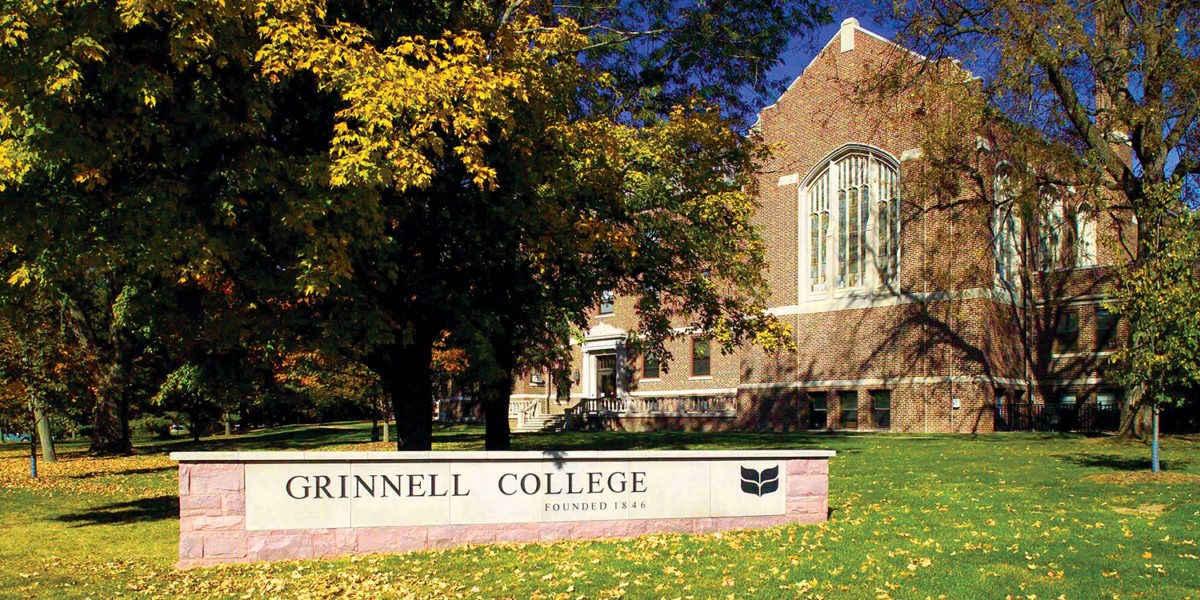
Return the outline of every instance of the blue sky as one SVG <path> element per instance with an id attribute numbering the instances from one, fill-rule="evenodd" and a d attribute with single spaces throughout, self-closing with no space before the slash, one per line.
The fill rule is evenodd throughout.
<path id="1" fill-rule="evenodd" d="M 896 27 L 886 16 L 876 20 L 879 9 L 872 2 L 854 1 L 842 3 L 834 7 L 832 15 L 833 19 L 832 23 L 816 29 L 810 37 L 800 40 L 784 55 L 782 64 L 770 71 L 771 78 L 783 78 L 788 84 L 797 77 L 822 48 L 838 31 L 843 20 L 852 17 L 857 18 L 861 27 L 889 39 L 894 39 Z"/>

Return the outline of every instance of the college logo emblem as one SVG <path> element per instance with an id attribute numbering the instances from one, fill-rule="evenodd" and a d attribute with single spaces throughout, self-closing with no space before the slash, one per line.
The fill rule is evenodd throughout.
<path id="1" fill-rule="evenodd" d="M 779 467 L 776 466 L 771 468 L 760 471 L 745 467 L 741 467 L 741 488 L 743 492 L 752 495 L 761 496 L 775 492 L 778 488 L 779 484 L 778 475 Z"/>

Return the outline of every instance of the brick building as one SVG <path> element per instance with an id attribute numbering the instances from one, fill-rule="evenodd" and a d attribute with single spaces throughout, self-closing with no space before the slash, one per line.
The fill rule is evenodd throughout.
<path id="1" fill-rule="evenodd" d="M 1037 225 L 1025 224 L 1004 200 L 1005 162 L 992 133 L 973 131 L 981 171 L 994 186 L 975 199 L 960 191 L 950 195 L 921 186 L 929 111 L 939 108 L 903 96 L 865 100 L 858 88 L 904 49 L 848 20 L 774 105 L 761 110 L 756 128 L 766 142 L 786 145 L 761 172 L 759 226 L 768 250 L 769 311 L 792 327 L 798 352 L 769 354 L 750 346 L 728 355 L 712 352 L 704 338 L 683 333 L 670 343 L 673 364 L 631 355 L 623 347 L 636 323 L 632 298 L 608 296 L 594 311 L 585 338 L 573 341 L 574 370 L 569 397 L 558 393 L 542 373 L 526 374 L 513 389 L 511 419 L 518 432 L 568 420 L 621 429 L 785 430 L 828 429 L 977 432 L 1043 426 L 1100 427 L 1115 414 L 1120 394 L 1104 381 L 1103 362 L 1120 336 L 1119 326 L 1100 305 L 1110 265 L 1120 261 L 1120 239 L 1130 227 L 1119 215 L 1097 213 L 1077 204 L 1057 205 Z M 970 74 L 954 65 L 965 86 L 973 84 Z"/>

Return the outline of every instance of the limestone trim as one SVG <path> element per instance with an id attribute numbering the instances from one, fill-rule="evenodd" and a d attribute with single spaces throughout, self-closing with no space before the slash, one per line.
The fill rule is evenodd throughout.
<path id="1" fill-rule="evenodd" d="M 1025 380 L 1015 378 L 962 375 L 957 376 L 902 377 L 832 380 L 817 380 L 797 382 L 770 382 L 741 384 L 738 389 L 777 389 L 800 388 L 844 388 L 889 385 L 919 384 L 963 383 L 982 382 L 997 383 L 1005 385 L 1026 385 Z"/>
<path id="2" fill-rule="evenodd" d="M 630 395 L 636 397 L 673 396 L 685 396 L 735 394 L 738 388 L 710 388 L 708 389 L 685 389 L 663 390 L 642 390 L 631 392 Z"/>
<path id="3" fill-rule="evenodd" d="M 765 312 L 774 316 L 781 316 L 896 306 L 908 304 L 983 299 L 1004 303 L 1010 302 L 1003 294 L 986 288 L 971 288 L 962 290 L 915 293 L 873 292 L 869 291 L 804 301 L 798 305 L 789 305 L 770 308 Z"/>

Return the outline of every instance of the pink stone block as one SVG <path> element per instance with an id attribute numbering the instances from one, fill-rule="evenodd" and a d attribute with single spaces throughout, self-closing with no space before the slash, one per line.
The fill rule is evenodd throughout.
<path id="1" fill-rule="evenodd" d="M 222 514 L 230 516 L 245 516 L 245 494 L 226 494 L 221 497 L 221 506 Z"/>
<path id="2" fill-rule="evenodd" d="M 656 533 L 683 533 L 687 534 L 694 533 L 695 529 L 694 519 L 660 519 L 651 521 L 652 530 Z"/>
<path id="3" fill-rule="evenodd" d="M 247 558 L 247 539 L 244 533 L 208 533 L 203 536 L 203 555 L 205 559 L 222 559 Z"/>
<path id="4" fill-rule="evenodd" d="M 478 525 L 474 526 L 460 526 L 461 531 L 458 538 L 461 542 L 474 544 L 495 543 L 498 538 L 500 527 L 495 525 Z"/>
<path id="5" fill-rule="evenodd" d="M 200 495 L 185 495 L 180 497 L 180 517 L 205 516 L 220 516 L 222 513 L 221 506 L 222 502 L 220 496 Z"/>
<path id="6" fill-rule="evenodd" d="M 828 519 L 824 513 L 816 514 L 818 513 L 799 513 L 790 517 L 794 523 L 809 524 L 824 522 Z"/>
<path id="7" fill-rule="evenodd" d="M 794 522 L 792 518 L 787 515 L 770 515 L 766 516 L 758 517 L 760 519 L 760 523 L 759 527 L 765 528 L 776 527 L 790 524 L 790 523 Z"/>
<path id="8" fill-rule="evenodd" d="M 371 553 L 381 553 L 394 552 L 397 544 L 397 532 L 396 528 L 381 527 L 383 528 L 364 528 L 357 530 L 357 552 L 362 554 Z"/>
<path id="9" fill-rule="evenodd" d="M 719 517 L 713 519 L 715 527 L 720 531 L 727 531 L 749 529 L 758 527 L 760 522 L 754 517 Z"/>
<path id="10" fill-rule="evenodd" d="M 349 529 L 321 529 L 312 531 L 312 539 L 314 556 L 326 557 L 341 556 L 355 553 L 357 549 L 357 531 Z"/>
<path id="11" fill-rule="evenodd" d="M 636 537 L 646 535 L 657 531 L 654 527 L 654 521 L 643 519 L 629 521 L 629 537 Z"/>
<path id="12" fill-rule="evenodd" d="M 695 528 L 695 534 L 708 534 L 713 533 L 719 530 L 715 521 L 711 518 L 701 518 L 696 519 Z"/>
<path id="13" fill-rule="evenodd" d="M 179 560 L 192 559 L 198 559 L 203 557 L 203 538 L 200 534 L 185 533 L 181 533 L 179 540 Z"/>
<path id="14" fill-rule="evenodd" d="M 787 494 L 789 498 L 809 496 L 825 496 L 828 492 L 828 477 L 818 474 L 790 476 L 787 483 Z"/>
<path id="15" fill-rule="evenodd" d="M 449 548 L 470 543 L 491 543 L 496 541 L 496 530 L 486 525 L 474 525 L 470 526 L 456 525 L 448 525 L 446 526 L 432 526 L 427 528 L 427 547 L 431 549 L 438 549 Z"/>
<path id="16" fill-rule="evenodd" d="M 552 523 L 541 523 L 539 529 L 539 539 L 542 541 L 554 541 L 564 539 L 570 539 L 573 535 L 573 530 L 576 523 L 566 522 L 556 522 Z"/>
<path id="17" fill-rule="evenodd" d="M 829 470 L 829 461 L 826 459 L 808 460 L 809 473 L 813 473 L 828 474 Z"/>
<path id="18" fill-rule="evenodd" d="M 540 523 L 521 523 L 519 524 L 509 524 L 501 526 L 497 532 L 496 541 L 500 543 L 512 543 L 535 542 L 540 540 Z"/>
<path id="19" fill-rule="evenodd" d="M 811 461 L 804 459 L 792 459 L 787 461 L 787 475 L 800 475 L 808 473 L 809 465 Z"/>
<path id="20" fill-rule="evenodd" d="M 247 546 L 247 555 L 256 560 L 273 560 L 304 559 L 313 557 L 313 547 L 311 535 L 305 534 L 286 534 L 274 533 L 266 536 L 256 536 L 249 539 Z"/>
<path id="21" fill-rule="evenodd" d="M 230 492 L 240 492 L 244 490 L 244 466 L 240 464 L 198 464 L 191 467 L 190 482 L 191 493 L 206 494 L 222 494 Z"/>
<path id="22" fill-rule="evenodd" d="M 181 519 L 181 531 L 245 531 L 245 516 L 194 516 Z"/>
<path id="23" fill-rule="evenodd" d="M 790 515 L 795 514 L 818 514 L 822 512 L 821 507 L 821 503 L 817 497 L 797 497 L 787 499 L 787 504 L 786 513 Z"/>
<path id="24" fill-rule="evenodd" d="M 406 552 L 426 549 L 429 548 L 429 533 L 430 527 L 422 526 L 418 527 L 406 527 L 397 529 L 397 539 L 396 552 Z"/>
<path id="25" fill-rule="evenodd" d="M 190 494 L 190 467 L 182 465 L 179 468 L 179 494 L 181 498 Z"/>
<path id="26" fill-rule="evenodd" d="M 576 537 L 589 538 L 617 538 L 628 537 L 630 534 L 630 522 L 626 520 L 614 520 L 612 521 L 593 521 L 579 522 L 576 528 Z"/>

